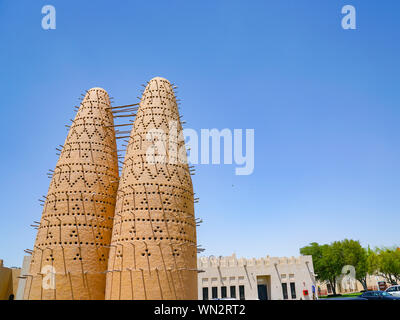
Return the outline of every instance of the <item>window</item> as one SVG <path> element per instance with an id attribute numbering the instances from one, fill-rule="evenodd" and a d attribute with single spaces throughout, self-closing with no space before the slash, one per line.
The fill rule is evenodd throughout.
<path id="1" fill-rule="evenodd" d="M 203 287 L 202 291 L 203 293 L 203 300 L 207 300 L 209 299 L 208 292 L 208 287 Z"/>
<path id="2" fill-rule="evenodd" d="M 218 291 L 217 289 L 219 288 L 215 287 L 212 287 L 212 297 L 213 299 L 217 299 L 218 297 Z"/>
<path id="3" fill-rule="evenodd" d="M 244 285 L 240 285 L 239 288 L 239 296 L 240 300 L 245 300 L 245 289 Z"/>
<path id="4" fill-rule="evenodd" d="M 221 289 L 221 298 L 226 298 L 227 296 L 227 288 L 226 286 L 222 286 Z"/>
<path id="5" fill-rule="evenodd" d="M 287 283 L 282 283 L 282 289 L 283 295 L 283 299 L 287 300 L 288 298 Z"/>
<path id="6" fill-rule="evenodd" d="M 295 283 L 293 282 L 290 283 L 291 297 L 292 299 L 296 299 L 296 292 Z"/>
<path id="7" fill-rule="evenodd" d="M 236 286 L 230 286 L 230 297 L 232 298 L 236 298 Z"/>

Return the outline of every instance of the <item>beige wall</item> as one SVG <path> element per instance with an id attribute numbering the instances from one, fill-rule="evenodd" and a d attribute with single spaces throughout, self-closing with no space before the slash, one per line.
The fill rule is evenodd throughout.
<path id="1" fill-rule="evenodd" d="M 18 286 L 18 282 L 21 270 L 22 269 L 16 268 L 10 268 L 4 267 L 3 262 L 3 260 L 0 260 L 0 300 L 8 300 L 11 294 L 15 297 Z"/>
<path id="2" fill-rule="evenodd" d="M 345 279 L 347 280 L 337 282 L 336 291 L 337 294 L 342 294 L 346 293 L 359 292 L 364 290 L 362 284 L 358 281 L 354 279 Z M 378 281 L 385 281 L 387 284 L 387 286 L 390 286 L 384 278 L 379 276 L 373 275 L 367 275 L 367 284 L 368 290 L 379 290 L 378 285 Z M 320 290 L 320 295 L 334 294 L 333 292 L 329 292 L 327 283 L 323 282 L 317 282 L 317 286 Z"/>
<path id="3" fill-rule="evenodd" d="M 26 284 L 29 272 L 30 264 L 31 260 L 31 256 L 30 255 L 28 256 L 24 256 L 23 261 L 22 267 L 19 280 L 18 283 L 18 287 L 17 292 L 15 296 L 15 300 L 23 300 L 23 297 Z"/>

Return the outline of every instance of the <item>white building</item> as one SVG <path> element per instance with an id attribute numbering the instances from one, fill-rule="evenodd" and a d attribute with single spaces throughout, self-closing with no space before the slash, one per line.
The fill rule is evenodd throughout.
<path id="1" fill-rule="evenodd" d="M 289 257 L 269 257 L 257 259 L 256 258 L 248 259 L 243 258 L 237 259 L 235 253 L 231 256 L 223 257 L 200 257 L 198 260 L 198 269 L 201 270 L 198 276 L 198 299 L 205 300 L 219 298 L 230 298 L 252 300 L 281 300 L 285 299 L 292 300 L 310 300 L 317 296 L 315 292 L 316 284 L 312 260 L 312 256 Z"/>

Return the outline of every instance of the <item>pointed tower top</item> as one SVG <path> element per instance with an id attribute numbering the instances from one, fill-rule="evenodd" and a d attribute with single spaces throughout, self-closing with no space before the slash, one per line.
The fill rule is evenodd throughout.
<path id="1" fill-rule="evenodd" d="M 159 76 L 155 76 L 157 77 L 153 77 L 150 81 L 161 80 L 161 81 L 165 81 L 169 83 L 170 83 L 167 79 Z"/>
<path id="2" fill-rule="evenodd" d="M 98 90 L 103 91 L 107 94 L 108 94 L 106 90 L 104 88 L 98 87 L 94 87 L 88 90 L 89 91 L 94 91 Z"/>

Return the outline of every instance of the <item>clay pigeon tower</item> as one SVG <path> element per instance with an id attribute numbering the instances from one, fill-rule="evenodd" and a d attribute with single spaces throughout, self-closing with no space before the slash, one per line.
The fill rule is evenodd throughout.
<path id="1" fill-rule="evenodd" d="M 106 91 L 100 88 L 93 88 L 87 92 L 70 127 L 68 135 L 60 152 L 60 157 L 53 172 L 40 223 L 32 255 L 31 263 L 24 294 L 24 299 L 37 299 L 41 300 L 56 299 L 72 299 L 76 300 L 89 299 L 104 299 L 107 263 L 111 238 L 118 180 L 118 165 L 115 135 L 109 97 Z M 55 276 L 52 282 L 52 271 Z"/>
<path id="2" fill-rule="evenodd" d="M 194 198 L 193 189 L 182 132 L 182 128 L 176 100 L 172 85 L 165 79 L 157 77 L 147 83 L 137 113 L 127 147 L 120 181 L 118 189 L 113 231 L 108 266 L 106 290 L 106 299 L 136 300 L 167 299 L 197 299 L 197 265 L 196 224 L 194 214 Z"/>

